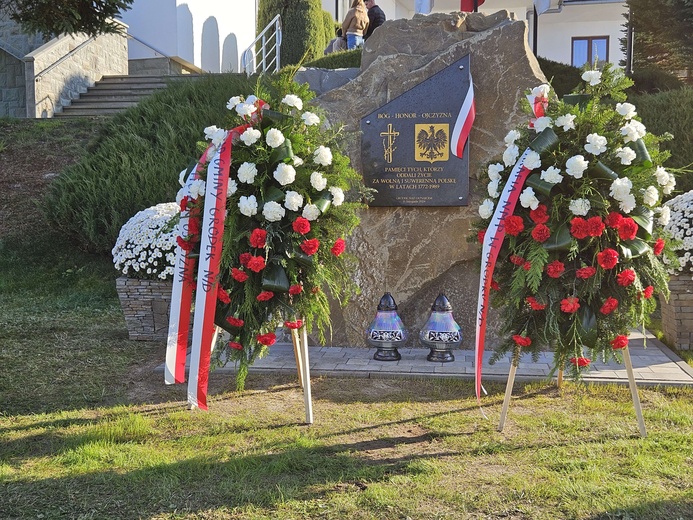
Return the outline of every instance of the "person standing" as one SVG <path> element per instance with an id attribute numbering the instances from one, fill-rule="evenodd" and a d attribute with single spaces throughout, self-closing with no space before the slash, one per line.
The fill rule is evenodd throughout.
<path id="1" fill-rule="evenodd" d="M 348 50 L 354 49 L 363 45 L 364 35 L 368 29 L 369 21 L 367 10 L 363 0 L 353 0 L 351 4 L 351 9 L 348 11 L 342 24 L 342 32 L 346 37 Z"/>
<path id="2" fill-rule="evenodd" d="M 382 9 L 376 4 L 376 0 L 365 0 L 365 5 L 368 11 L 367 12 L 369 20 L 369 25 L 364 37 L 365 40 L 368 39 L 375 29 L 383 24 L 386 20 L 386 16 Z"/>

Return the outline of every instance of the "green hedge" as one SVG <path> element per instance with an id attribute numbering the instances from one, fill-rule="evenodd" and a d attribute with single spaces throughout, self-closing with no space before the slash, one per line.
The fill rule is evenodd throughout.
<path id="1" fill-rule="evenodd" d="M 310 67 L 330 69 L 345 68 L 360 68 L 361 62 L 362 49 L 353 49 L 331 53 L 318 59 L 305 63 L 303 66 Z"/>
<path id="2" fill-rule="evenodd" d="M 561 97 L 572 92 L 578 86 L 581 81 L 581 70 L 575 67 L 540 57 L 537 58 L 542 71 L 558 96 Z"/>
<path id="3" fill-rule="evenodd" d="M 144 100 L 137 106 L 115 117 L 103 128 L 95 145 L 81 161 L 65 170 L 50 185 L 44 200 L 44 207 L 49 222 L 71 235 L 86 249 L 104 253 L 109 253 L 123 224 L 138 211 L 161 202 L 173 201 L 179 188 L 178 175 L 197 155 L 197 142 L 204 139 L 203 128 L 212 125 L 223 126 L 226 102 L 231 96 L 239 94 L 247 95 L 254 91 L 255 81 L 240 75 L 219 74 L 206 76 L 196 80 L 181 80 L 173 82 L 168 88 Z"/>

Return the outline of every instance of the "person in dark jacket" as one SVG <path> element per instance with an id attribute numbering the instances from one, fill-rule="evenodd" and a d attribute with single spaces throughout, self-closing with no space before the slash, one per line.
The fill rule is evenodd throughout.
<path id="1" fill-rule="evenodd" d="M 369 23 L 367 31 L 365 34 L 364 39 L 367 39 L 377 27 L 381 26 L 386 20 L 386 16 L 382 9 L 376 4 L 376 0 L 365 0 L 365 5 L 368 9 L 368 13 Z"/>

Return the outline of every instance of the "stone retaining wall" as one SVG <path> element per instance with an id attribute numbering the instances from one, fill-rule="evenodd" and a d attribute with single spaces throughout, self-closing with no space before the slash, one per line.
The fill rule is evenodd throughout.
<path id="1" fill-rule="evenodd" d="M 693 350 L 693 281 L 688 277 L 672 276 L 669 285 L 671 295 L 668 302 L 661 300 L 662 327 L 666 341 L 671 345 L 680 350 Z"/>
<path id="2" fill-rule="evenodd" d="M 168 334 L 169 316 L 171 299 L 172 281 L 144 280 L 121 277 L 116 280 L 116 287 L 124 314 L 130 340 L 160 341 L 166 341 Z"/>

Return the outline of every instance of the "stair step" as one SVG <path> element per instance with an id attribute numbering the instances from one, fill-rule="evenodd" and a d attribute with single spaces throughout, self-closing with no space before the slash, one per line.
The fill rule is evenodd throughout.
<path id="1" fill-rule="evenodd" d="M 94 110 L 83 108 L 77 108 L 65 107 L 62 112 L 55 113 L 54 117 L 94 117 L 99 116 L 112 115 L 117 114 L 123 111 L 125 109 L 104 109 Z"/>
<path id="2" fill-rule="evenodd" d="M 104 101 L 96 100 L 92 101 L 81 97 L 80 99 L 74 100 L 69 107 L 79 108 L 86 108 L 86 107 L 99 109 L 104 108 L 117 108 L 124 109 L 137 105 L 139 100 L 121 101 L 122 100 L 114 101 Z"/>
<path id="3" fill-rule="evenodd" d="M 135 83 L 131 84 L 127 83 L 106 83 L 104 84 L 99 82 L 95 86 L 91 87 L 90 86 L 90 90 L 132 90 L 163 89 L 167 87 L 167 83 Z"/>
<path id="4" fill-rule="evenodd" d="M 85 100 L 84 99 L 108 101 L 116 101 L 120 100 L 124 101 L 131 100 L 139 100 L 163 89 L 147 89 L 149 90 L 129 91 L 120 91 L 114 90 L 94 91 L 90 90 L 86 94 L 82 94 L 79 99 Z"/>

